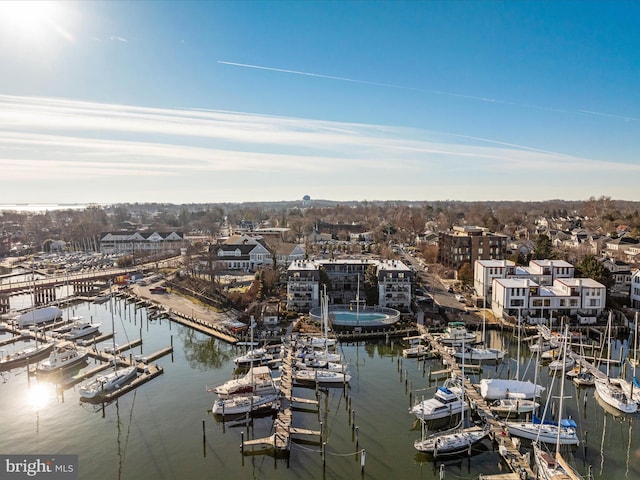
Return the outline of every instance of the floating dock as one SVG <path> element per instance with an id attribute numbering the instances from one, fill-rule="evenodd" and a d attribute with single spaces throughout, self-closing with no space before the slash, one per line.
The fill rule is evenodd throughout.
<path id="1" fill-rule="evenodd" d="M 474 412 L 486 423 L 490 426 L 491 431 L 490 436 L 494 442 L 499 443 L 499 451 L 507 464 L 514 474 L 517 474 L 519 479 L 535 479 L 536 477 L 529 464 L 528 455 L 523 455 L 509 434 L 502 421 L 490 410 L 489 406 L 476 389 L 465 382 L 465 394 L 473 408 Z M 429 342 L 434 349 L 438 351 L 445 364 L 450 368 L 444 371 L 455 372 L 458 377 L 462 379 L 462 372 L 456 361 L 455 357 L 449 353 L 447 347 L 438 342 L 434 336 L 422 326 L 424 338 Z M 466 363 L 464 368 L 467 369 Z"/>
<path id="2" fill-rule="evenodd" d="M 322 441 L 322 432 L 318 430 L 313 430 L 295 427 L 292 426 L 293 420 L 293 403 L 318 404 L 318 400 L 313 400 L 293 397 L 292 393 L 293 389 L 293 374 L 294 350 L 291 345 L 287 345 L 283 348 L 280 383 L 280 387 L 282 396 L 281 406 L 274 423 L 274 432 L 271 436 L 249 440 L 243 440 L 241 446 L 242 452 L 246 446 L 264 445 L 271 446 L 278 452 L 286 455 L 290 453 L 291 436 L 296 435 L 317 436 Z"/>

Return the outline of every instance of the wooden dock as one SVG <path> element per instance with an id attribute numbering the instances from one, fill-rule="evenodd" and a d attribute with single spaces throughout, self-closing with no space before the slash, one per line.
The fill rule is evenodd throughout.
<path id="1" fill-rule="evenodd" d="M 518 475 L 518 479 L 535 479 L 536 477 L 528 461 L 528 455 L 524 455 L 520 452 L 517 444 L 513 442 L 502 420 L 492 412 L 488 404 L 475 388 L 465 381 L 464 387 L 466 395 L 472 408 L 472 412 L 483 420 L 482 421 L 489 425 L 491 431 L 490 436 L 494 442 L 498 443 L 499 447 L 499 451 L 506 463 L 514 474 Z M 443 371 L 454 373 L 460 378 L 462 378 L 462 372 L 456 361 L 455 357 L 449 353 L 448 349 L 443 345 L 429 332 L 422 326 L 424 338 L 430 343 L 433 349 L 437 350 L 443 361 L 449 368 Z"/>
<path id="2" fill-rule="evenodd" d="M 297 435 L 316 436 L 322 439 L 322 432 L 320 431 L 300 428 L 292 426 L 293 420 L 293 410 L 292 405 L 295 403 L 318 404 L 317 400 L 298 398 L 293 396 L 293 375 L 294 353 L 293 347 L 290 344 L 283 347 L 280 383 L 281 397 L 281 405 L 274 422 L 274 432 L 271 436 L 267 437 L 243 441 L 241 445 L 242 451 L 246 446 L 265 445 L 272 447 L 281 454 L 286 454 L 290 453 L 291 435 Z"/>

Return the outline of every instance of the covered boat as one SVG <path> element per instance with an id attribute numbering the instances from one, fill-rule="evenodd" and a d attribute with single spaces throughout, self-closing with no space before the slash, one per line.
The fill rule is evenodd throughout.
<path id="1" fill-rule="evenodd" d="M 52 306 L 37 308 L 25 313 L 21 314 L 16 320 L 18 328 L 24 328 L 31 325 L 36 325 L 53 321 L 58 318 L 62 318 L 62 311 L 59 307 Z"/>
<path id="2" fill-rule="evenodd" d="M 533 399 L 540 396 L 544 392 L 545 388 L 540 385 L 535 384 L 529 381 L 506 379 L 482 379 L 480 382 L 480 392 L 482 397 L 486 400 L 496 400 L 510 397 L 514 398 Z"/>

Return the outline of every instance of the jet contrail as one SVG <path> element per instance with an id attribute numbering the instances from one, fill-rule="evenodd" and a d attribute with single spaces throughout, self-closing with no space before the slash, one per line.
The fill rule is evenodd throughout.
<path id="1" fill-rule="evenodd" d="M 330 75 L 286 69 L 241 63 L 218 60 L 217 63 L 232 66 L 299 75 L 368 85 L 399 89 L 453 97 L 490 103 L 555 112 L 597 116 L 613 118 L 628 121 L 638 121 L 638 118 L 605 113 L 587 110 L 572 111 L 563 109 L 525 104 L 489 98 L 449 92 L 437 90 L 424 89 L 415 87 L 362 80 Z"/>
<path id="2" fill-rule="evenodd" d="M 394 88 L 412 90 L 420 90 L 420 89 L 398 85 L 367 81 L 336 76 L 306 72 L 284 69 L 262 66 L 223 61 L 218 61 L 218 63 L 228 65 L 249 68 L 292 74 L 337 80 L 355 83 Z"/>

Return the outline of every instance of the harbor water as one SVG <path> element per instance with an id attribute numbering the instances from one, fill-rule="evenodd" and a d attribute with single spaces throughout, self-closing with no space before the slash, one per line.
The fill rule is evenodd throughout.
<path id="1" fill-rule="evenodd" d="M 164 319 L 150 320 L 145 309 L 118 299 L 114 303 L 115 341 L 121 345 L 142 337 L 142 345 L 124 355 L 150 354 L 173 344 L 174 352 L 155 361 L 165 373 L 104 406 L 81 402 L 77 385 L 59 393 L 54 381 L 28 375 L 26 366 L 3 372 L 0 385 L 0 451 L 4 454 L 78 454 L 80 479 L 187 479 L 226 478 L 294 479 L 303 478 L 352 479 L 440 479 L 475 479 L 481 474 L 508 473 L 495 446 L 487 440 L 471 458 L 434 459 L 416 451 L 412 445 L 421 435 L 420 427 L 408 410 L 413 402 L 431 396 L 442 379 L 429 381 L 429 373 L 444 369 L 438 359 L 424 361 L 402 358 L 402 342 L 395 340 L 340 344 L 352 377 L 350 385 L 319 389 L 294 387 L 294 396 L 319 400 L 319 405 L 293 410 L 293 426 L 324 431 L 324 448 L 318 437 L 296 437 L 288 458 L 276 457 L 271 450 L 253 446 L 241 451 L 241 440 L 266 437 L 273 433 L 273 416 L 252 419 L 251 423 L 222 421 L 209 412 L 216 397 L 205 388 L 221 384 L 234 374 L 233 358 L 244 353 L 243 349 L 211 338 Z M 567 379 L 565 385 L 564 417 L 571 416 L 577 423 L 581 444 L 563 452 L 582 474 L 590 470 L 594 479 L 640 478 L 640 434 L 637 415 L 622 415 L 603 409 L 592 388 L 578 388 Z M 481 372 L 466 372 L 475 384 L 482 377 L 514 377 L 518 361 L 520 376 L 534 380 L 535 366 L 525 345 L 517 358 L 517 344 L 510 333 L 489 332 L 492 345 L 508 348 L 504 363 L 484 366 Z M 99 305 L 83 303 L 64 310 L 64 316 L 80 316 L 102 324 L 101 333 L 110 332 L 112 317 L 109 303 Z M 549 388 L 551 378 L 546 367 L 538 368 L 538 383 Z M 557 414 L 560 376 L 553 381 L 552 409 Z M 2 347 L 6 353 L 27 344 L 20 342 Z M 530 445 L 523 439 L 521 450 L 528 451 Z M 85 369 L 96 366 L 91 359 Z M 98 347 L 111 346 L 111 339 Z M 0 341 L 12 334 L 1 333 Z"/>

